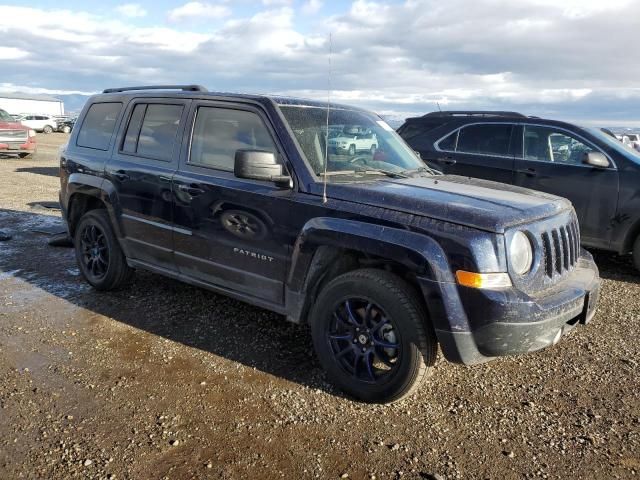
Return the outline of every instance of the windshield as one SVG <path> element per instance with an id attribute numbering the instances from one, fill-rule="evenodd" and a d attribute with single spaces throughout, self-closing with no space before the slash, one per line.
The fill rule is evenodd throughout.
<path id="1" fill-rule="evenodd" d="M 377 116 L 367 112 L 342 109 L 330 109 L 329 118 L 329 125 L 327 130 L 327 112 L 325 108 L 301 106 L 281 106 L 280 109 L 299 143 L 308 162 L 315 174 L 322 177 L 325 171 L 325 153 L 329 153 L 326 165 L 327 179 L 335 181 L 345 177 L 351 180 L 371 175 L 405 176 L 406 172 L 427 170 L 426 166 L 396 133 L 393 129 Z"/>
<path id="2" fill-rule="evenodd" d="M 607 145 L 626 157 L 640 164 L 640 152 L 631 147 L 624 144 L 620 141 L 608 135 L 596 128 L 585 128 L 586 132 L 587 131 Z"/>
<path id="3" fill-rule="evenodd" d="M 5 111 L 1 109 L 0 110 L 0 121 L 9 122 L 15 122 L 14 118 Z"/>

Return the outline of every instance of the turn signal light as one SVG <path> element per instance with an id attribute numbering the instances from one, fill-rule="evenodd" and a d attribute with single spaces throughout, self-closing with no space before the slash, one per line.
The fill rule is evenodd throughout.
<path id="1" fill-rule="evenodd" d="M 478 273 L 459 270 L 456 273 L 456 277 L 458 284 L 472 288 L 485 289 L 494 289 L 507 288 L 513 286 L 508 273 Z"/>

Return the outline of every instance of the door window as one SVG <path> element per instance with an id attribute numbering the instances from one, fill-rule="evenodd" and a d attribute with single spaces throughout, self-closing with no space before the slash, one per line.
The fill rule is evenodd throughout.
<path id="1" fill-rule="evenodd" d="M 508 124 L 480 124 L 464 127 L 459 131 L 456 152 L 490 155 L 505 156 L 509 156 L 509 146 L 511 137 L 512 125 Z"/>
<path id="2" fill-rule="evenodd" d="M 137 104 L 132 113 L 123 144 L 124 152 L 148 158 L 166 161 L 171 161 L 173 149 L 183 110 L 183 106 L 179 105 L 151 104 Z"/>
<path id="3" fill-rule="evenodd" d="M 585 154 L 595 150 L 566 132 L 555 129 L 551 127 L 539 126 L 524 126 L 524 158 L 528 160 L 535 160 L 577 165 L 582 164 Z"/>
<path id="4" fill-rule="evenodd" d="M 77 138 L 77 145 L 83 147 L 106 151 L 109 147 L 110 142 L 113 134 L 118 116 L 122 107 L 122 103 L 116 102 L 108 102 L 106 103 L 95 103 L 91 105 L 84 119 Z"/>
<path id="5" fill-rule="evenodd" d="M 192 138 L 189 163 L 195 165 L 227 171 L 234 171 L 235 151 L 242 150 L 258 150 L 276 153 L 277 149 L 269 132 L 260 117 L 253 112 L 213 107 L 198 107 Z"/>
<path id="6" fill-rule="evenodd" d="M 456 152 L 456 147 L 458 136 L 458 130 L 457 130 L 438 142 L 438 148 L 443 151 Z"/>

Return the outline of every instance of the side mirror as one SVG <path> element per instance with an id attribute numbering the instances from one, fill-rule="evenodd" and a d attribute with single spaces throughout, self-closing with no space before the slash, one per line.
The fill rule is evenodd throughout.
<path id="1" fill-rule="evenodd" d="M 597 168 L 609 168 L 610 163 L 606 156 L 599 152 L 589 152 L 584 155 L 583 163 Z"/>
<path id="2" fill-rule="evenodd" d="M 291 177 L 283 174 L 283 166 L 277 162 L 275 154 L 271 152 L 251 150 L 239 150 L 235 152 L 234 165 L 234 175 L 239 178 L 269 181 L 275 183 L 278 187 L 286 188 L 290 187 Z"/>

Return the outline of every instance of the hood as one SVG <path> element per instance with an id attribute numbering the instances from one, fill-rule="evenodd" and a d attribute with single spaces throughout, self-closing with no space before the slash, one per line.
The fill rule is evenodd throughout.
<path id="1" fill-rule="evenodd" d="M 18 122 L 12 122 L 0 121 L 0 130 L 29 130 L 29 127 L 27 127 Z"/>
<path id="2" fill-rule="evenodd" d="M 330 196 L 341 200 L 362 203 L 467 226 L 496 233 L 502 233 L 510 227 L 550 217 L 573 207 L 569 201 L 560 197 L 511 185 L 473 178 L 449 175 L 400 179 L 386 179 L 374 182 L 341 184 L 330 184 Z"/>

